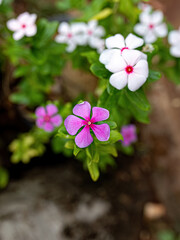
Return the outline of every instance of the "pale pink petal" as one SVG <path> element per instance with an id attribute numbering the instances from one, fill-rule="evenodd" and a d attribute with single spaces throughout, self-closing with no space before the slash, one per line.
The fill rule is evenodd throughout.
<path id="1" fill-rule="evenodd" d="M 167 24 L 163 23 L 162 24 L 155 26 L 154 31 L 158 37 L 164 37 L 168 34 L 168 30 L 166 25 Z"/>
<path id="2" fill-rule="evenodd" d="M 18 41 L 19 40 L 24 37 L 25 33 L 24 29 L 19 29 L 21 30 L 16 31 L 13 35 L 14 40 Z"/>
<path id="3" fill-rule="evenodd" d="M 34 24 L 37 18 L 37 15 L 35 14 L 30 14 L 28 21 L 28 25 L 30 25 Z"/>
<path id="4" fill-rule="evenodd" d="M 173 45 L 175 45 L 179 43 L 180 43 L 180 31 L 174 30 L 170 32 L 168 36 L 168 42 Z"/>
<path id="5" fill-rule="evenodd" d="M 110 136 L 110 128 L 108 124 L 102 124 L 100 125 L 92 124 L 91 127 L 95 135 L 99 141 L 108 141 L 108 140 Z"/>
<path id="6" fill-rule="evenodd" d="M 22 26 L 18 23 L 20 22 L 15 19 L 10 19 L 12 20 L 7 21 L 7 25 L 8 29 L 12 31 L 16 31 L 20 29 L 21 27 Z"/>
<path id="7" fill-rule="evenodd" d="M 75 135 L 81 127 L 85 125 L 84 122 L 85 121 L 73 115 L 70 115 L 65 119 L 64 124 L 67 131 L 70 135 Z"/>
<path id="8" fill-rule="evenodd" d="M 46 116 L 46 112 L 44 107 L 37 107 L 35 111 L 36 116 L 38 117 L 42 117 Z"/>
<path id="9" fill-rule="evenodd" d="M 130 91 L 134 91 L 138 90 L 146 81 L 147 79 L 148 78 L 143 75 L 138 74 L 134 73 L 130 74 L 129 73 L 128 80 L 128 87 Z"/>
<path id="10" fill-rule="evenodd" d="M 151 15 L 151 21 L 152 23 L 157 25 L 158 24 L 162 22 L 163 18 L 163 13 L 162 12 L 157 10 L 158 11 L 154 11 Z"/>
<path id="11" fill-rule="evenodd" d="M 148 62 L 145 60 L 141 60 L 134 66 L 134 70 L 132 74 L 134 73 L 138 74 L 143 75 L 147 78 L 149 73 Z"/>
<path id="12" fill-rule="evenodd" d="M 125 41 L 126 45 L 126 47 L 128 47 L 130 49 L 134 49 L 139 47 L 143 45 L 144 41 L 143 39 L 138 37 L 135 35 L 131 33 L 126 37 Z"/>
<path id="13" fill-rule="evenodd" d="M 107 62 L 109 63 L 105 65 L 106 69 L 108 69 L 110 72 L 115 73 L 120 71 L 124 69 L 127 65 L 124 59 L 121 55 L 121 51 L 119 49 L 119 52 L 115 52 L 112 56 L 109 62 Z M 134 51 L 132 50 L 125 50 L 128 51 Z M 125 51 L 124 49 L 123 53 Z"/>
<path id="14" fill-rule="evenodd" d="M 53 104 L 48 104 L 46 107 L 47 114 L 50 116 L 51 116 L 57 113 L 58 112 L 58 108 Z"/>
<path id="15" fill-rule="evenodd" d="M 155 35 L 154 31 L 148 31 L 146 35 L 144 37 L 145 42 L 148 43 L 153 43 L 157 40 L 157 36 Z"/>
<path id="16" fill-rule="evenodd" d="M 180 56 L 180 43 L 179 45 L 175 45 L 170 48 L 170 52 L 172 56 L 177 57 L 179 58 Z"/>
<path id="17" fill-rule="evenodd" d="M 63 121 L 61 116 L 60 115 L 56 115 L 50 118 L 52 119 L 50 120 L 53 125 L 57 127 L 61 125 L 62 121 Z"/>
<path id="18" fill-rule="evenodd" d="M 75 141 L 76 145 L 80 148 L 84 148 L 90 145 L 93 141 L 93 139 L 90 133 L 90 129 L 89 126 L 85 126 L 79 134 L 75 137 Z"/>
<path id="19" fill-rule="evenodd" d="M 44 130 L 48 132 L 52 132 L 54 130 L 54 126 L 50 123 L 49 122 L 45 122 L 43 128 Z"/>
<path id="20" fill-rule="evenodd" d="M 109 48 L 118 48 L 120 49 L 125 47 L 124 37 L 120 34 L 116 34 L 116 35 L 110 37 L 106 39 L 105 43 L 108 49 Z"/>
<path id="21" fill-rule="evenodd" d="M 107 109 L 99 107 L 93 107 L 92 110 L 92 115 L 91 122 L 95 123 L 93 122 L 95 122 L 107 120 L 109 117 L 109 111 Z"/>
<path id="22" fill-rule="evenodd" d="M 30 25 L 32 26 L 27 26 L 25 29 L 25 35 L 29 37 L 33 36 L 37 33 L 37 29 L 36 25 Z"/>
<path id="23" fill-rule="evenodd" d="M 142 53 L 140 51 L 136 50 L 127 50 L 125 49 L 122 53 L 122 57 L 125 59 L 126 63 L 126 65 L 134 66 L 141 58 L 142 57 Z"/>
<path id="24" fill-rule="evenodd" d="M 125 71 L 122 71 L 112 74 L 109 80 L 110 84 L 117 89 L 120 90 L 126 86 L 127 85 L 127 81 L 128 77 L 126 72 Z"/>
<path id="25" fill-rule="evenodd" d="M 139 23 L 135 25 L 134 28 L 134 32 L 141 36 L 147 35 L 146 34 L 148 30 L 148 26 L 140 23 Z"/>
<path id="26" fill-rule="evenodd" d="M 44 124 L 45 123 L 43 118 L 40 118 L 36 119 L 36 124 L 39 128 L 43 128 Z"/>
<path id="27" fill-rule="evenodd" d="M 30 15 L 28 12 L 23 12 L 25 13 L 20 14 L 17 18 L 18 21 L 22 24 L 28 23 L 28 22 Z"/>
<path id="28" fill-rule="evenodd" d="M 85 101 L 81 103 L 76 105 L 75 106 L 73 109 L 73 114 L 74 114 L 83 118 L 87 120 L 90 120 L 90 116 L 91 106 L 87 101 Z"/>
<path id="29" fill-rule="evenodd" d="M 106 64 L 104 65 L 108 64 L 111 59 L 113 54 L 115 53 L 119 53 L 120 50 L 118 49 L 107 49 L 105 50 L 100 54 L 99 61 L 104 64 Z"/>

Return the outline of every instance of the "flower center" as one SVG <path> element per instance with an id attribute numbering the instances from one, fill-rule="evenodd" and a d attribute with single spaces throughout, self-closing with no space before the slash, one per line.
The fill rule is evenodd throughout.
<path id="1" fill-rule="evenodd" d="M 49 115 L 45 115 L 44 118 L 45 123 L 46 122 L 50 122 L 50 118 L 51 119 Z"/>
<path id="2" fill-rule="evenodd" d="M 121 53 L 124 51 L 122 50 L 129 49 L 128 47 L 123 47 L 121 50 Z"/>
<path id="3" fill-rule="evenodd" d="M 26 28 L 26 25 L 24 24 L 21 25 L 22 28 Z"/>
<path id="4" fill-rule="evenodd" d="M 125 69 L 127 74 L 129 74 L 133 72 L 133 67 L 129 65 L 129 67 L 128 65 Z"/>
<path id="5" fill-rule="evenodd" d="M 68 33 L 67 36 L 69 39 L 72 38 L 72 33 Z"/>
<path id="6" fill-rule="evenodd" d="M 92 30 L 88 30 L 88 35 L 92 35 L 93 31 L 92 33 Z"/>
<path id="7" fill-rule="evenodd" d="M 92 124 L 91 121 L 88 121 L 87 124 L 89 126 Z"/>
<path id="8" fill-rule="evenodd" d="M 154 24 L 149 24 L 149 28 L 152 29 L 154 28 Z"/>

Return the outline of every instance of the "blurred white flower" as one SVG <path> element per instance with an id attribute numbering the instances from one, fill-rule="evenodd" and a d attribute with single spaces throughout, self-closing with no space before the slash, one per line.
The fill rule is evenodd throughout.
<path id="1" fill-rule="evenodd" d="M 180 56 L 180 28 L 179 26 L 179 30 L 174 30 L 169 33 L 168 37 L 168 41 L 170 45 L 171 45 L 170 50 L 171 55 L 179 58 Z"/>
<path id="2" fill-rule="evenodd" d="M 152 44 L 147 44 L 143 47 L 142 51 L 144 52 L 148 52 L 152 53 L 154 50 L 154 48 Z"/>
<path id="3" fill-rule="evenodd" d="M 166 24 L 161 22 L 163 21 L 163 13 L 160 11 L 155 11 L 151 13 L 144 11 L 146 12 L 142 12 L 139 17 L 140 21 L 140 23 L 136 24 L 134 27 L 134 31 L 141 36 L 143 36 L 146 43 L 152 43 L 156 41 L 158 37 L 165 37 L 167 34 L 168 33 Z"/>
<path id="4" fill-rule="evenodd" d="M 12 19 L 7 22 L 7 25 L 8 29 L 14 32 L 13 37 L 15 40 L 19 40 L 25 36 L 30 37 L 35 35 L 37 31 L 37 27 L 36 27 L 35 23 L 37 16 L 36 14 L 30 14 L 27 12 L 25 12 L 21 14 L 16 18 L 18 19 Z"/>
<path id="5" fill-rule="evenodd" d="M 144 12 L 148 12 L 152 11 L 152 6 L 148 4 L 146 4 L 142 2 L 138 4 L 138 8 Z"/>

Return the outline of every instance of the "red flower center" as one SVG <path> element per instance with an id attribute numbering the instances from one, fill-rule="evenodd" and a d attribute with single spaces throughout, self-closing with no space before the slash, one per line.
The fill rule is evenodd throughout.
<path id="1" fill-rule="evenodd" d="M 93 31 L 92 33 L 92 30 L 88 30 L 88 35 L 92 35 Z"/>
<path id="2" fill-rule="evenodd" d="M 128 65 L 125 69 L 127 74 L 129 74 L 133 72 L 133 67 L 129 65 L 129 67 Z"/>
<path id="3" fill-rule="evenodd" d="M 128 47 L 123 47 L 121 50 L 121 53 L 124 51 L 122 50 L 129 49 Z"/>
<path id="4" fill-rule="evenodd" d="M 22 28 L 26 28 L 26 25 L 24 24 L 22 24 Z"/>
<path id="5" fill-rule="evenodd" d="M 49 115 L 45 115 L 44 118 L 45 123 L 46 122 L 50 122 L 50 118 L 51 119 Z"/>
<path id="6" fill-rule="evenodd" d="M 154 28 L 154 24 L 149 24 L 149 28 L 152 29 Z"/>
<path id="7" fill-rule="evenodd" d="M 68 33 L 67 36 L 69 39 L 72 38 L 72 33 Z"/>

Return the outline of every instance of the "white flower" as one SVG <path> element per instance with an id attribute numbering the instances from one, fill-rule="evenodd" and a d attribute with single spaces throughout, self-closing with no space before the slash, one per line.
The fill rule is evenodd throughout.
<path id="1" fill-rule="evenodd" d="M 170 45 L 173 45 L 170 47 L 170 51 L 171 55 L 179 58 L 180 56 L 180 27 L 179 30 L 174 30 L 169 33 L 168 37 L 168 41 Z"/>
<path id="2" fill-rule="evenodd" d="M 146 4 L 142 2 L 138 4 L 138 8 L 144 12 L 151 12 L 152 10 L 152 6 L 148 4 Z"/>
<path id="3" fill-rule="evenodd" d="M 142 51 L 144 52 L 148 52 L 152 53 L 154 50 L 154 48 L 152 44 L 147 44 L 143 47 Z"/>
<path id="4" fill-rule="evenodd" d="M 56 36 L 55 41 L 59 43 L 64 43 L 68 44 L 68 45 L 66 49 L 69 53 L 70 52 L 74 51 L 77 46 L 78 45 L 82 45 L 86 44 L 86 40 L 83 36 L 86 27 L 85 23 L 75 23 L 71 24 L 71 25 L 66 22 L 62 22 L 59 26 L 58 31 L 59 34 Z"/>
<path id="5" fill-rule="evenodd" d="M 114 54 L 112 57 L 110 62 L 105 66 L 109 71 L 113 73 L 110 78 L 109 80 L 111 85 L 118 89 L 119 90 L 123 88 L 127 85 L 128 85 L 129 90 L 134 91 L 135 91 L 141 87 L 145 82 L 147 80 L 148 74 L 149 73 L 147 60 L 142 59 L 142 55 L 140 51 L 136 50 L 123 50 L 122 55 L 118 54 Z"/>
<path id="6" fill-rule="evenodd" d="M 121 34 L 117 34 L 108 38 L 105 40 L 105 44 L 108 49 L 104 50 L 100 56 L 99 61 L 104 64 L 106 65 L 110 61 L 113 54 L 121 55 L 125 49 L 129 49 L 131 50 L 139 47 L 143 45 L 144 41 L 143 39 L 136 36 L 131 33 L 124 39 L 124 38 Z M 141 53 L 142 54 L 142 58 L 146 59 L 147 57 L 145 54 Z"/>
<path id="7" fill-rule="evenodd" d="M 12 19 L 7 22 L 7 28 L 14 32 L 13 37 L 15 40 L 19 40 L 25 36 L 30 37 L 35 35 L 37 31 L 37 27 L 36 27 L 35 23 L 37 16 L 36 14 L 30 14 L 27 12 L 25 12 L 21 14 L 16 18 L 18 19 Z"/>
<path id="8" fill-rule="evenodd" d="M 166 24 L 161 22 L 163 21 L 163 13 L 160 11 L 154 11 L 153 13 L 145 12 L 147 11 L 143 12 L 139 15 L 140 23 L 136 24 L 134 27 L 134 31 L 141 36 L 143 36 L 146 43 L 152 43 L 156 41 L 158 37 L 165 37 L 167 34 L 168 33 Z"/>

